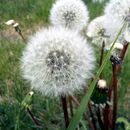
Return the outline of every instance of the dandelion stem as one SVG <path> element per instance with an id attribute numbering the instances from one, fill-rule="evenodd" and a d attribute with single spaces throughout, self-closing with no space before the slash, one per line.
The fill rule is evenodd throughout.
<path id="1" fill-rule="evenodd" d="M 69 119 L 68 115 L 67 104 L 66 97 L 61 96 L 62 106 L 64 114 L 65 127 L 67 128 L 69 124 Z"/>
<path id="2" fill-rule="evenodd" d="M 111 122 L 110 115 L 111 113 L 110 112 L 111 110 L 109 105 L 106 105 L 104 109 L 103 110 L 103 114 L 104 126 L 104 130 L 108 130 L 111 126 L 110 120 Z"/>
<path id="3" fill-rule="evenodd" d="M 103 61 L 104 53 L 105 41 L 103 41 L 102 44 L 100 57 L 100 67 L 102 65 Z"/>
<path id="4" fill-rule="evenodd" d="M 73 97 L 69 96 L 69 103 L 70 109 L 71 117 L 73 117 L 73 109 L 72 98 Z"/>
<path id="5" fill-rule="evenodd" d="M 90 120 L 86 112 L 83 113 L 84 118 L 88 121 L 89 127 L 90 125 L 91 130 L 96 130 Z M 72 99 L 76 105 L 77 109 L 79 105 L 79 101 L 75 98 L 77 97 L 71 96 Z"/>
<path id="6" fill-rule="evenodd" d="M 31 109 L 27 108 L 27 112 L 28 112 L 32 120 L 37 126 L 42 128 L 42 126 L 39 122 L 34 116 L 30 110 Z"/>
<path id="7" fill-rule="evenodd" d="M 93 113 L 90 103 L 88 103 L 88 107 L 90 112 L 90 114 L 92 118 L 93 125 L 95 130 L 98 130 L 96 124 L 96 120 Z"/>
<path id="8" fill-rule="evenodd" d="M 101 129 L 101 130 L 105 130 L 104 127 L 103 120 L 102 122 L 100 109 L 98 106 L 97 110 L 96 115 L 97 113 L 98 122 Z"/>
<path id="9" fill-rule="evenodd" d="M 19 34 L 25 44 L 26 44 L 26 41 L 24 37 L 20 28 L 19 27 L 18 25 L 16 28 L 15 26 L 15 31 Z"/>
<path id="10" fill-rule="evenodd" d="M 113 99 L 114 97 L 113 102 L 113 121 L 112 130 L 115 130 L 116 119 L 117 115 L 117 101 L 118 103 L 117 94 L 117 75 L 116 70 L 117 68 L 115 67 L 117 67 L 114 63 L 113 68 Z"/>
<path id="11" fill-rule="evenodd" d="M 123 62 L 126 52 L 128 48 L 129 43 L 125 41 L 123 47 L 123 48 L 119 56 L 120 59 L 121 64 Z M 120 67 L 120 66 L 122 64 L 118 65 L 117 69 L 117 73 L 119 71 Z"/>

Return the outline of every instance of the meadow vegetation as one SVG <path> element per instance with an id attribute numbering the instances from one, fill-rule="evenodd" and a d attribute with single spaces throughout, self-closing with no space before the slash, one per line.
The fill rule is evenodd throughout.
<path id="1" fill-rule="evenodd" d="M 20 26 L 25 37 L 28 38 L 32 34 L 39 28 L 42 26 L 48 26 L 48 22 L 49 11 L 54 1 L 55 0 L 0 0 L 0 130 L 14 130 L 16 127 L 20 130 L 37 130 L 41 129 L 34 125 L 28 114 L 25 109 L 20 110 L 20 104 L 23 100 L 30 90 L 28 86 L 30 85 L 22 78 L 19 66 L 20 62 L 20 58 L 23 50 L 25 46 L 21 39 L 15 31 L 15 30 L 4 25 L 4 22 L 10 19 L 14 19 L 20 23 Z M 60 103 L 58 98 L 52 99 L 47 98 L 42 96 L 42 94 L 38 92 L 35 92 L 31 105 L 32 111 L 37 118 L 43 126 L 44 130 L 59 130 L 64 129 L 64 121 L 62 109 L 59 107 Z M 124 64 L 122 67 L 121 72 L 119 76 L 119 80 L 118 84 L 119 86 L 118 92 L 119 91 L 118 96 L 120 101 L 119 104 L 119 109 L 118 116 L 122 115 L 130 119 L 130 110 L 129 112 L 130 102 L 130 69 L 129 71 L 130 63 L 130 52 L 129 50 L 124 60 Z M 91 0 L 84 0 L 87 5 L 90 12 L 90 18 L 92 19 L 97 16 L 101 15 L 104 8 L 105 2 L 101 4 L 92 4 Z M 103 72 L 104 77 L 110 82 L 111 68 L 111 64 L 107 64 Z M 95 49 L 97 56 L 97 61 L 99 61 L 99 50 Z M 86 125 L 86 123 L 82 118 L 81 122 Z M 79 93 L 79 99 L 82 97 Z"/>

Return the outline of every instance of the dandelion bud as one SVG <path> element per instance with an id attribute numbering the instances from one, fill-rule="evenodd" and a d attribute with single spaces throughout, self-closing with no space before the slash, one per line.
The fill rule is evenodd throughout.
<path id="1" fill-rule="evenodd" d="M 91 101 L 95 104 L 94 105 L 102 106 L 103 107 L 105 103 L 106 105 L 107 101 L 107 90 L 108 92 L 107 84 L 106 80 L 100 79 L 97 83 L 97 85 L 91 97 Z"/>
<path id="2" fill-rule="evenodd" d="M 104 40 L 105 42 L 108 37 L 106 34 L 106 32 L 103 24 L 104 22 L 104 20 L 105 16 L 100 16 L 96 18 L 89 23 L 86 33 L 88 37 L 92 39 L 92 43 L 100 47 L 102 46 L 102 42 L 103 42 Z M 108 40 L 106 43 L 107 44 L 109 44 Z"/>
<path id="3" fill-rule="evenodd" d="M 7 25 L 14 25 L 15 23 L 16 22 L 12 19 L 13 20 L 8 20 L 8 21 L 4 23 Z"/>

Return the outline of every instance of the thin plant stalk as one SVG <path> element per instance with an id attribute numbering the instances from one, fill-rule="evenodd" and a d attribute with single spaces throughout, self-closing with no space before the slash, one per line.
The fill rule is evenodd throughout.
<path id="1" fill-rule="evenodd" d="M 100 54 L 100 66 L 101 66 L 103 62 L 104 52 L 105 44 L 105 40 L 104 42 L 103 40 L 101 49 Z"/>
<path id="2" fill-rule="evenodd" d="M 83 114 L 84 117 L 87 121 L 91 129 L 92 130 L 96 130 L 94 127 L 94 126 L 91 122 L 89 118 L 89 117 L 85 111 Z M 76 105 L 77 109 L 79 105 L 79 101 L 75 98 L 77 97 L 72 96 L 71 97 L 73 101 Z"/>
<path id="3" fill-rule="evenodd" d="M 117 115 L 117 104 L 118 106 L 117 101 L 118 103 L 117 94 L 117 78 L 116 67 L 117 67 L 114 63 L 113 68 L 113 99 L 114 97 L 113 102 L 113 119 L 112 117 L 113 122 L 112 126 L 112 130 L 115 130 L 116 119 Z"/>
<path id="4" fill-rule="evenodd" d="M 26 44 L 26 41 L 24 37 L 20 28 L 18 27 L 20 26 L 17 26 L 16 25 L 15 30 L 20 36 L 25 44 Z"/>
<path id="5" fill-rule="evenodd" d="M 72 118 L 73 116 L 73 110 L 72 97 L 70 96 L 68 97 L 70 110 L 71 116 Z"/>
<path id="6" fill-rule="evenodd" d="M 103 39 L 101 50 L 100 53 L 100 64 L 99 65 L 101 66 L 103 62 L 104 54 L 105 42 Z M 100 78 L 102 78 L 102 72 L 100 75 Z"/>
<path id="7" fill-rule="evenodd" d="M 69 120 L 67 106 L 67 102 L 66 97 L 61 96 L 62 107 L 63 109 L 64 115 L 65 127 L 67 128 L 69 124 Z"/>
<path id="8" fill-rule="evenodd" d="M 112 113 L 111 115 L 111 110 L 109 105 L 107 103 L 105 107 L 103 110 L 103 114 L 104 126 L 104 130 L 109 130 L 107 129 L 111 128 L 111 121 L 112 123 L 111 118 L 110 120 Z"/>
<path id="9" fill-rule="evenodd" d="M 101 130 L 105 130 L 104 127 L 103 120 L 102 122 L 101 115 L 100 108 L 98 107 L 96 112 L 99 125 L 101 129 Z"/>
<path id="10" fill-rule="evenodd" d="M 30 117 L 34 123 L 34 124 L 40 128 L 42 128 L 42 126 L 39 122 L 34 116 L 30 109 L 28 108 L 27 107 L 27 111 L 30 116 Z"/>
<path id="11" fill-rule="evenodd" d="M 88 102 L 88 107 L 92 120 L 93 125 L 95 130 L 98 130 L 96 124 L 97 121 L 96 120 L 93 113 L 91 104 L 89 103 Z"/>

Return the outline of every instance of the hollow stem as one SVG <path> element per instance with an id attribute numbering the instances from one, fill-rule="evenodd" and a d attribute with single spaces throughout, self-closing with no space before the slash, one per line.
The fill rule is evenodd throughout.
<path id="1" fill-rule="evenodd" d="M 62 107 L 63 109 L 64 115 L 65 127 L 67 128 L 69 124 L 69 119 L 68 115 L 67 104 L 66 97 L 61 96 Z"/>
<path id="2" fill-rule="evenodd" d="M 29 108 L 27 108 L 27 111 L 30 116 L 32 120 L 35 124 L 36 125 L 41 128 L 42 128 L 42 126 L 39 122 L 34 116 L 32 112 L 31 112 Z"/>
<path id="3" fill-rule="evenodd" d="M 92 122 L 95 130 L 98 130 L 96 125 L 96 121 L 91 107 L 90 103 L 88 103 L 88 107 L 90 112 L 90 114 L 92 118 Z"/>
<path id="4" fill-rule="evenodd" d="M 96 112 L 98 120 L 99 125 L 101 129 L 101 130 L 105 130 L 104 127 L 103 120 L 102 122 L 101 115 L 100 108 L 98 107 Z"/>
<path id="5" fill-rule="evenodd" d="M 25 44 L 26 44 L 26 41 L 24 37 L 20 28 L 19 27 L 18 25 L 16 28 L 15 26 L 15 31 L 19 34 Z"/>
<path id="6" fill-rule="evenodd" d="M 116 70 L 117 68 L 116 67 L 118 66 L 114 65 L 113 66 L 113 121 L 112 130 L 115 130 L 116 119 L 117 115 L 117 101 L 118 103 L 117 94 L 117 75 Z"/>
<path id="7" fill-rule="evenodd" d="M 69 103 L 70 109 L 71 117 L 73 117 L 73 109 L 72 98 L 73 97 L 69 96 Z"/>
<path id="8" fill-rule="evenodd" d="M 101 49 L 100 54 L 100 66 L 101 66 L 103 62 L 104 52 L 105 42 L 103 40 Z"/>
<path id="9" fill-rule="evenodd" d="M 100 54 L 100 64 L 99 65 L 101 66 L 103 62 L 104 54 L 105 40 L 104 42 L 103 40 L 101 49 Z M 100 75 L 100 78 L 102 78 L 102 72 Z"/>
<path id="10" fill-rule="evenodd" d="M 103 115 L 104 125 L 104 129 L 107 130 L 108 130 L 110 126 L 109 127 L 110 123 L 109 117 L 110 111 L 109 112 L 110 109 L 108 105 L 107 104 L 103 110 Z"/>

